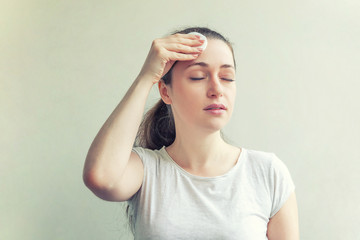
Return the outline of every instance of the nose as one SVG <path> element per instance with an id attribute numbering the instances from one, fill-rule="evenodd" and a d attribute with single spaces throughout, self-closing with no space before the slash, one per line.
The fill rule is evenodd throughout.
<path id="1" fill-rule="evenodd" d="M 208 90 L 207 94 L 209 98 L 217 98 L 223 96 L 223 86 L 221 84 L 221 79 L 220 79 L 216 76 L 209 78 Z"/>

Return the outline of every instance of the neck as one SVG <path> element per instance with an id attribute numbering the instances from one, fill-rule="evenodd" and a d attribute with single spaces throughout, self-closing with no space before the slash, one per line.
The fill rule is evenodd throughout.
<path id="1" fill-rule="evenodd" d="M 220 131 L 209 133 L 202 133 L 191 131 L 186 132 L 182 131 L 176 134 L 176 138 L 173 144 L 166 148 L 170 156 L 181 166 L 188 169 L 197 170 L 204 169 L 215 165 L 219 163 L 223 157 L 224 150 L 229 149 L 229 145 L 221 138 Z"/>

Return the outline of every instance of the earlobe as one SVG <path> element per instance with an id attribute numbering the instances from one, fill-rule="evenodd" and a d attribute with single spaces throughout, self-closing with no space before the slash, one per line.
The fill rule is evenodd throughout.
<path id="1" fill-rule="evenodd" d="M 168 94 L 168 88 L 164 82 L 162 81 L 164 80 L 160 80 L 158 83 L 159 92 L 161 97 L 165 104 L 171 104 L 171 99 L 169 95 Z"/>

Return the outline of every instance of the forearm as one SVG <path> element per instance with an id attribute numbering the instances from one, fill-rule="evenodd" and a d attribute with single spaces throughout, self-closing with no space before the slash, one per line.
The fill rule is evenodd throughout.
<path id="1" fill-rule="evenodd" d="M 134 82 L 124 97 L 103 125 L 93 141 L 87 155 L 84 168 L 84 179 L 90 178 L 100 184 L 112 185 L 121 177 L 122 173 L 126 166 L 129 159 L 133 144 L 135 140 L 138 129 L 143 116 L 146 100 L 153 84 L 151 80 L 144 77 L 139 76 Z"/>

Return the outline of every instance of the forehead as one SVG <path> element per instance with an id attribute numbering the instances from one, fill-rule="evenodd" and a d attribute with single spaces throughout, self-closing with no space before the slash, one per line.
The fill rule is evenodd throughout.
<path id="1" fill-rule="evenodd" d="M 184 70 L 194 68 L 198 68 L 202 66 L 197 65 L 194 67 L 191 66 L 193 63 L 202 62 L 206 63 L 208 66 L 208 68 L 219 68 L 224 65 L 230 65 L 234 67 L 234 61 L 231 49 L 230 48 L 226 43 L 221 40 L 215 39 L 208 39 L 208 43 L 206 48 L 199 56 L 199 57 L 193 60 L 189 61 L 180 61 L 176 64 L 175 68 L 179 70 Z"/>

